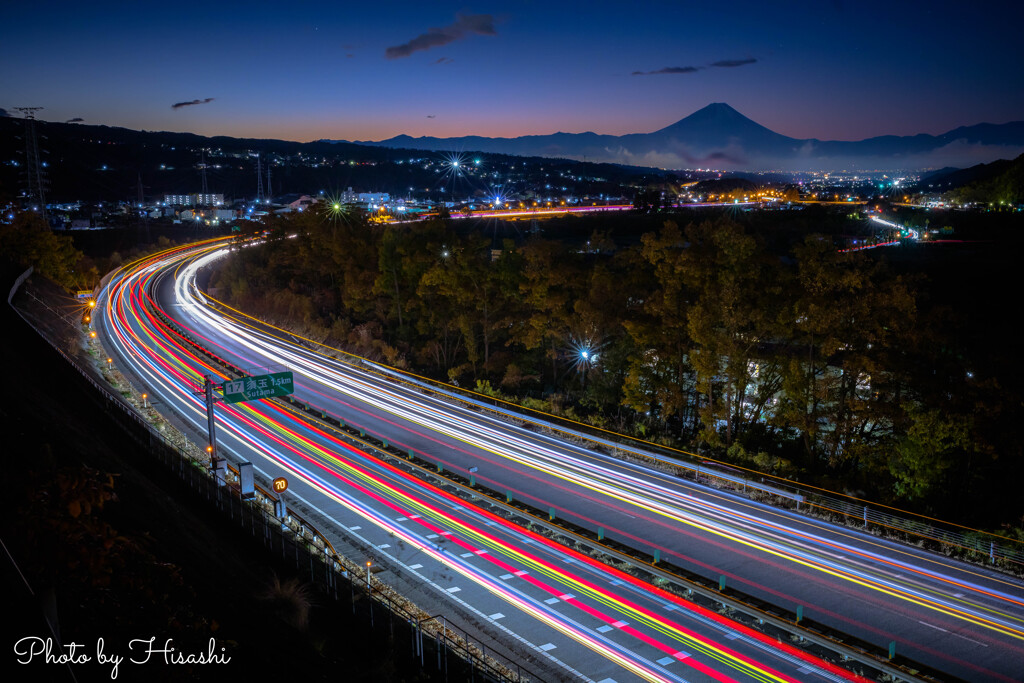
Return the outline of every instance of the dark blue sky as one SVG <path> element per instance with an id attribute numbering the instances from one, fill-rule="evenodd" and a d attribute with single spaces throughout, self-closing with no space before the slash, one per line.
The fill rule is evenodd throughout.
<path id="1" fill-rule="evenodd" d="M 768 128 L 797 138 L 854 139 L 883 134 L 940 133 L 960 125 L 1024 119 L 1022 2 L 753 2 L 489 2 L 473 4 L 438 2 L 149 2 L 5 2 L 0 39 L 0 107 L 44 106 L 40 117 L 143 129 L 305 140 L 321 138 L 380 139 L 399 134 L 509 136 L 560 131 L 610 133 L 649 132 L 672 123 L 711 102 L 726 102 Z"/>

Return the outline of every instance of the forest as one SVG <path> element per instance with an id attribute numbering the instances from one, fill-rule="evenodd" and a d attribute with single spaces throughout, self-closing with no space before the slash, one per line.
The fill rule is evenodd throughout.
<path id="1" fill-rule="evenodd" d="M 1020 392 L 998 377 L 973 375 L 955 333 L 963 324 L 952 310 L 935 299 L 927 276 L 888 264 L 881 250 L 840 254 L 833 232 L 778 228 L 779 218 L 752 219 L 723 211 L 628 217 L 614 230 L 578 219 L 573 230 L 502 231 L 471 220 L 378 225 L 357 216 L 308 213 L 272 219 L 265 245 L 236 250 L 213 278 L 213 294 L 231 305 L 349 351 L 540 410 L 790 478 L 966 522 L 1018 527 L 1013 480 L 1020 481 L 1022 457 L 1012 429 L 1020 416 Z"/>

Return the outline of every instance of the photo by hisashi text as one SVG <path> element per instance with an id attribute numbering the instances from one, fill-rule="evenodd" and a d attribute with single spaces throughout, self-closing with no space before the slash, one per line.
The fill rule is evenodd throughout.
<path id="1" fill-rule="evenodd" d="M 129 640 L 125 652 L 117 652 L 109 649 L 103 637 L 98 638 L 93 649 L 87 649 L 85 644 L 73 642 L 61 646 L 55 643 L 53 638 L 30 636 L 19 639 L 13 648 L 17 663 L 25 665 L 40 661 L 46 664 L 66 666 L 83 665 L 93 663 L 111 667 L 110 674 L 111 679 L 116 679 L 120 673 L 122 664 L 141 665 L 151 664 L 183 665 L 227 664 L 232 660 L 223 647 L 218 647 L 214 638 L 209 638 L 207 650 L 198 652 L 186 652 L 175 648 L 173 639 L 167 639 L 158 644 L 156 637 Z"/>

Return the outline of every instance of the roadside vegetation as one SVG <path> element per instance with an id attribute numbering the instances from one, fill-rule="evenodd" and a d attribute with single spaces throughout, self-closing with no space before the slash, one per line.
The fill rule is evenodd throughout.
<path id="1" fill-rule="evenodd" d="M 964 515 L 964 500 L 983 500 L 1003 478 L 1021 474 L 1020 447 L 1005 435 L 1020 406 L 997 378 L 973 376 L 949 331 L 957 325 L 947 309 L 930 300 L 927 279 L 891 268 L 877 252 L 839 254 L 832 236 L 801 231 L 760 230 L 732 214 L 667 216 L 636 218 L 647 229 L 624 240 L 601 230 L 555 239 L 534 234 L 500 238 L 482 223 L 442 221 L 402 225 L 372 225 L 357 215 L 333 216 L 309 212 L 271 221 L 268 244 L 236 251 L 213 280 L 215 296 L 241 309 L 352 352 L 530 407 L 673 446 L 684 447 L 766 472 L 978 524 L 1016 520 L 1014 505 L 980 504 Z"/>

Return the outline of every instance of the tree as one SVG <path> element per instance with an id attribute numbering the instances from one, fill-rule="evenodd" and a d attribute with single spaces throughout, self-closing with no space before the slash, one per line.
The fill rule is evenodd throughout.
<path id="1" fill-rule="evenodd" d="M 911 423 L 905 434 L 897 440 L 888 461 L 888 469 L 894 480 L 893 489 L 899 497 L 908 500 L 922 499 L 940 484 L 945 474 L 953 465 L 958 457 L 963 458 L 972 450 L 972 438 L 973 424 L 970 417 L 959 415 L 945 415 L 939 409 L 927 409 L 920 407 L 909 407 L 908 412 Z"/>
<path id="2" fill-rule="evenodd" d="M 742 432 L 747 422 L 756 419 L 777 386 L 769 359 L 769 344 L 780 331 L 777 327 L 779 296 L 776 274 L 779 265 L 769 263 L 760 244 L 737 224 L 726 219 L 689 226 L 686 231 L 688 246 L 681 254 L 681 277 L 689 290 L 691 302 L 687 330 L 693 347 L 688 359 L 695 373 L 697 391 L 701 396 L 702 438 L 710 443 L 730 445 Z M 761 391 L 748 396 L 748 392 L 759 385 Z M 717 428 L 724 423 L 724 436 Z"/>
<path id="3" fill-rule="evenodd" d="M 783 399 L 776 416 L 778 425 L 799 431 L 808 454 L 826 461 L 829 465 L 854 467 L 890 434 L 901 410 L 897 399 L 900 384 L 891 363 L 894 350 L 913 345 L 917 302 L 908 282 L 889 273 L 884 266 L 861 254 L 839 254 L 830 240 L 813 234 L 794 250 L 798 269 L 786 324 L 791 330 L 788 360 L 783 368 Z"/>
<path id="4" fill-rule="evenodd" d="M 688 294 L 683 285 L 683 237 L 676 223 L 668 220 L 659 233 L 648 233 L 642 236 L 640 254 L 653 273 L 652 289 L 640 306 L 643 314 L 622 324 L 633 339 L 635 350 L 631 357 L 623 389 L 625 405 L 644 414 L 654 408 L 660 411 L 664 417 L 675 416 L 679 419 L 681 434 L 694 422 L 687 412 L 692 405 L 694 379 L 688 356 L 691 349 L 691 341 L 688 328 L 689 314 Z"/>
<path id="5" fill-rule="evenodd" d="M 70 291 L 92 287 L 99 279 L 95 266 L 90 266 L 82 253 L 75 248 L 70 236 L 54 234 L 40 216 L 33 211 L 17 212 L 9 225 L 0 225 L 0 251 L 11 256 L 27 267 L 31 265 L 37 272 Z"/>

